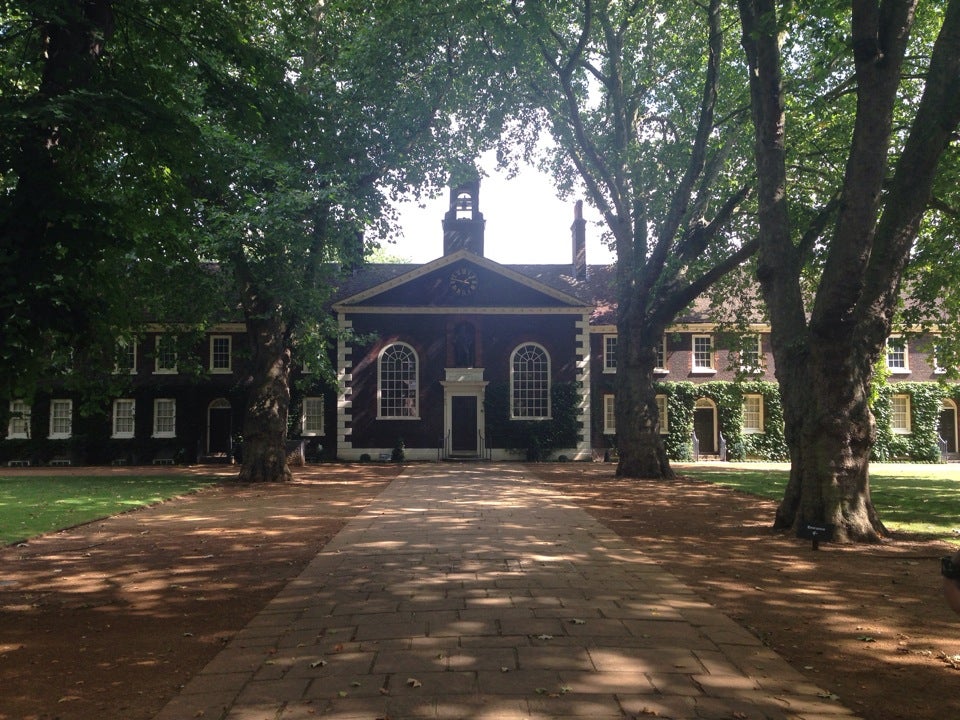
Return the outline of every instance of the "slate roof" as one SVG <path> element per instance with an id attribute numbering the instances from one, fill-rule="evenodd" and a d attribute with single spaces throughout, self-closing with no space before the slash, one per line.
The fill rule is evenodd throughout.
<path id="1" fill-rule="evenodd" d="M 589 265 L 586 280 L 576 280 L 571 264 L 501 264 L 505 268 L 572 296 L 595 308 L 591 316 L 591 325 L 616 325 L 616 308 L 615 265 Z M 337 302 L 418 269 L 422 265 L 407 263 L 374 263 L 362 266 L 348 276 L 344 277 L 332 300 Z M 716 320 L 716 312 L 711 310 L 708 298 L 699 298 L 676 322 L 710 322 Z"/>

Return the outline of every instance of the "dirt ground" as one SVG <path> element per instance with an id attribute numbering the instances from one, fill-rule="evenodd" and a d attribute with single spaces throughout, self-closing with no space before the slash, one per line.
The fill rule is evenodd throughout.
<path id="1" fill-rule="evenodd" d="M 323 466 L 297 471 L 294 483 L 272 486 L 224 484 L 176 500 L 0 549 L 0 720 L 148 720 L 319 551 L 330 537 L 384 488 L 400 469 L 384 465 Z M 875 547 L 822 546 L 815 553 L 808 542 L 769 531 L 774 505 L 721 488 L 683 479 L 669 483 L 616 480 L 611 465 L 544 464 L 527 466 L 618 533 L 636 543 L 708 600 L 760 637 L 796 667 L 867 720 L 941 720 L 960 717 L 960 618 L 947 611 L 940 593 L 937 558 L 949 550 L 943 543 L 904 537 Z"/>

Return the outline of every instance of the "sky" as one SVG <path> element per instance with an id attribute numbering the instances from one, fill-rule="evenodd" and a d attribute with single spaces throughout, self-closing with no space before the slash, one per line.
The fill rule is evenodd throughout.
<path id="1" fill-rule="evenodd" d="M 531 167 L 524 167 L 512 180 L 491 170 L 481 181 L 479 196 L 479 209 L 486 221 L 485 229 L 484 256 L 501 264 L 562 264 L 572 262 L 572 245 L 571 226 L 574 220 L 575 197 L 564 201 L 559 200 L 548 176 Z M 442 220 L 449 207 L 449 188 L 440 196 L 428 202 L 422 208 L 415 200 L 399 205 L 401 236 L 396 243 L 385 247 L 386 252 L 412 262 L 423 263 L 440 257 L 443 251 Z M 585 204 L 588 264 L 605 264 L 613 261 L 613 255 L 601 242 L 600 214 Z"/>

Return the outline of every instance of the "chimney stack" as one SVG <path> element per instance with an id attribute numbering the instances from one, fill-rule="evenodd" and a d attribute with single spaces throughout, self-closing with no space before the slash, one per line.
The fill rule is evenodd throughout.
<path id="1" fill-rule="evenodd" d="M 587 269 L 586 246 L 585 230 L 586 222 L 583 218 L 582 200 L 578 200 L 575 204 L 575 214 L 574 221 L 571 227 L 572 234 L 573 256 L 573 275 L 576 280 L 582 281 L 587 279 Z"/>

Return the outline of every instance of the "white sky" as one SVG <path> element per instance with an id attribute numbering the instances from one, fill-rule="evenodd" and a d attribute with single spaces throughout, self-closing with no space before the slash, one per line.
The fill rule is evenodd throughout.
<path id="1" fill-rule="evenodd" d="M 479 209 L 486 220 L 484 250 L 485 257 L 502 264 L 562 264 L 572 262 L 571 226 L 574 220 L 574 199 L 559 201 L 549 177 L 530 167 L 524 167 L 519 174 L 509 181 L 504 175 L 488 169 L 488 176 L 480 180 Z M 384 246 L 386 252 L 417 263 L 428 262 L 441 256 L 443 251 L 442 219 L 449 207 L 449 188 L 442 195 L 430 201 L 422 209 L 415 200 L 401 204 L 399 223 L 403 234 L 396 243 Z M 613 255 L 600 241 L 599 213 L 585 204 L 588 264 L 605 264 L 613 261 Z"/>

